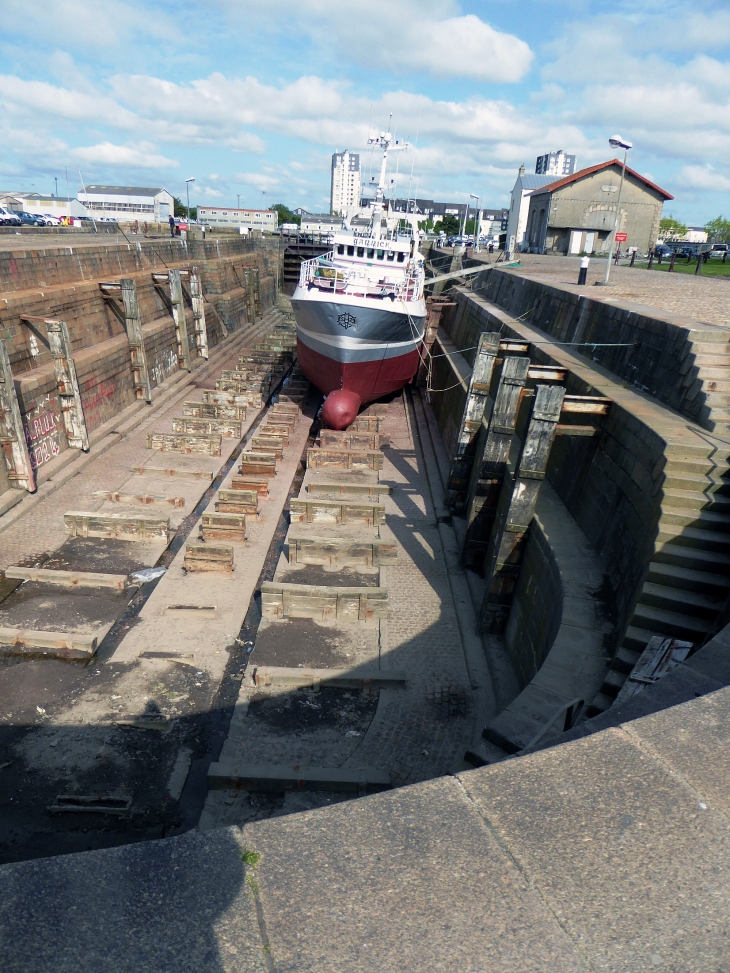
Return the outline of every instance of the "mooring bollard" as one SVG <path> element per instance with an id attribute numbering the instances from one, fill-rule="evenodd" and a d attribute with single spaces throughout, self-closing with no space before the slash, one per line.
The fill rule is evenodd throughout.
<path id="1" fill-rule="evenodd" d="M 587 277 L 587 270 L 589 265 L 590 259 L 588 256 L 584 256 L 581 258 L 580 267 L 578 281 L 578 285 L 585 285 Z"/>

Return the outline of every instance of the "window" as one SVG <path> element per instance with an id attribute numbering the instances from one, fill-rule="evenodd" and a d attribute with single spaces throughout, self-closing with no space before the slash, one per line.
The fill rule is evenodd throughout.
<path id="1" fill-rule="evenodd" d="M 394 261 L 395 257 L 395 253 L 392 251 L 388 251 L 387 256 L 387 260 L 390 261 Z"/>
<path id="2" fill-rule="evenodd" d="M 337 249 L 339 255 L 340 254 L 344 254 L 345 250 L 344 245 L 340 244 Z"/>
<path id="3" fill-rule="evenodd" d="M 364 257 L 364 248 L 362 247 L 358 247 L 357 250 L 357 257 L 361 258 Z"/>
<path id="4" fill-rule="evenodd" d="M 347 255 L 349 256 L 353 256 L 355 252 L 355 250 L 354 246 L 348 244 L 347 249 Z"/>
<path id="5" fill-rule="evenodd" d="M 405 253 L 403 252 L 398 252 L 397 258 L 399 263 L 400 263 L 404 262 L 405 258 Z"/>
<path id="6" fill-rule="evenodd" d="M 382 260 L 384 259 L 385 251 L 381 249 L 380 248 L 377 252 L 377 258 L 378 260 Z"/>
<path id="7" fill-rule="evenodd" d="M 375 252 L 374 248 L 368 248 L 367 251 L 367 259 L 371 260 L 375 258 Z"/>

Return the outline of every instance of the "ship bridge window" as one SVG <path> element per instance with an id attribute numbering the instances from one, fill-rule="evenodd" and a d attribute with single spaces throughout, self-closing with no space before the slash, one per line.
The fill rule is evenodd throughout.
<path id="1" fill-rule="evenodd" d="M 364 257 L 364 248 L 362 247 L 358 247 L 356 256 L 360 258 Z"/>
<path id="2" fill-rule="evenodd" d="M 385 251 L 381 249 L 380 248 L 377 252 L 377 258 L 378 260 L 382 260 L 384 259 Z"/>
<path id="3" fill-rule="evenodd" d="M 339 255 L 340 254 L 344 254 L 345 250 L 344 245 L 340 244 L 337 249 Z"/>
<path id="4" fill-rule="evenodd" d="M 404 262 L 405 258 L 405 253 L 403 252 L 398 252 L 397 258 L 400 263 Z"/>
<path id="5" fill-rule="evenodd" d="M 372 248 L 368 248 L 367 251 L 367 259 L 371 259 L 370 260 L 374 259 L 375 255 L 375 250 Z"/>
<path id="6" fill-rule="evenodd" d="M 355 250 L 354 246 L 348 244 L 347 249 L 347 255 L 350 256 L 354 256 Z"/>
<path id="7" fill-rule="evenodd" d="M 394 251 L 388 251 L 387 258 L 388 261 L 394 261 L 395 257 L 395 255 Z"/>

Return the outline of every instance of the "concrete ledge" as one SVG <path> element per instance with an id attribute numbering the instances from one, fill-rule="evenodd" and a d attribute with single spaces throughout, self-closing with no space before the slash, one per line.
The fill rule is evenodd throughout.
<path id="1" fill-rule="evenodd" d="M 339 669 L 314 669 L 259 666 L 252 668 L 248 679 L 251 685 L 259 688 L 267 686 L 276 686 L 297 688 L 308 687 L 318 688 L 325 687 L 342 689 L 371 690 L 406 688 L 406 673 L 396 670 L 374 670 L 370 671 Z"/>
<path id="2" fill-rule="evenodd" d="M 280 792 L 299 789 L 358 793 L 362 791 L 379 791 L 391 788 L 391 779 L 387 773 L 373 768 L 354 769 L 306 767 L 291 768 L 285 765 L 249 764 L 232 760 L 223 760 L 211 765 L 208 774 L 208 785 L 215 788 L 233 786 L 259 792 Z"/>

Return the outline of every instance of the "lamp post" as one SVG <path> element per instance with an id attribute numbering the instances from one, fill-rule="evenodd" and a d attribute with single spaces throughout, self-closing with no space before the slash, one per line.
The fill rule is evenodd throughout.
<path id="1" fill-rule="evenodd" d="M 480 197 L 474 194 L 470 194 L 470 198 L 473 198 L 477 200 L 476 216 L 475 223 L 475 244 L 474 246 L 475 252 L 479 252 L 479 242 L 481 222 Z"/>
<path id="2" fill-rule="evenodd" d="M 616 211 L 613 229 L 610 235 L 609 248 L 607 259 L 605 278 L 602 285 L 608 285 L 612 258 L 620 211 L 620 205 L 623 185 L 625 176 L 626 162 L 628 150 L 632 149 L 632 144 L 616 134 L 609 139 L 609 144 L 614 148 L 624 148 L 624 154 L 622 170 L 617 201 Z"/>
<path id="3" fill-rule="evenodd" d="M 240 194 L 237 194 L 237 207 L 240 211 Z"/>
<path id="4" fill-rule="evenodd" d="M 191 177 L 185 180 L 186 184 L 187 204 L 187 219 L 190 223 L 190 213 L 189 190 L 189 184 L 195 181 L 195 177 Z"/>

